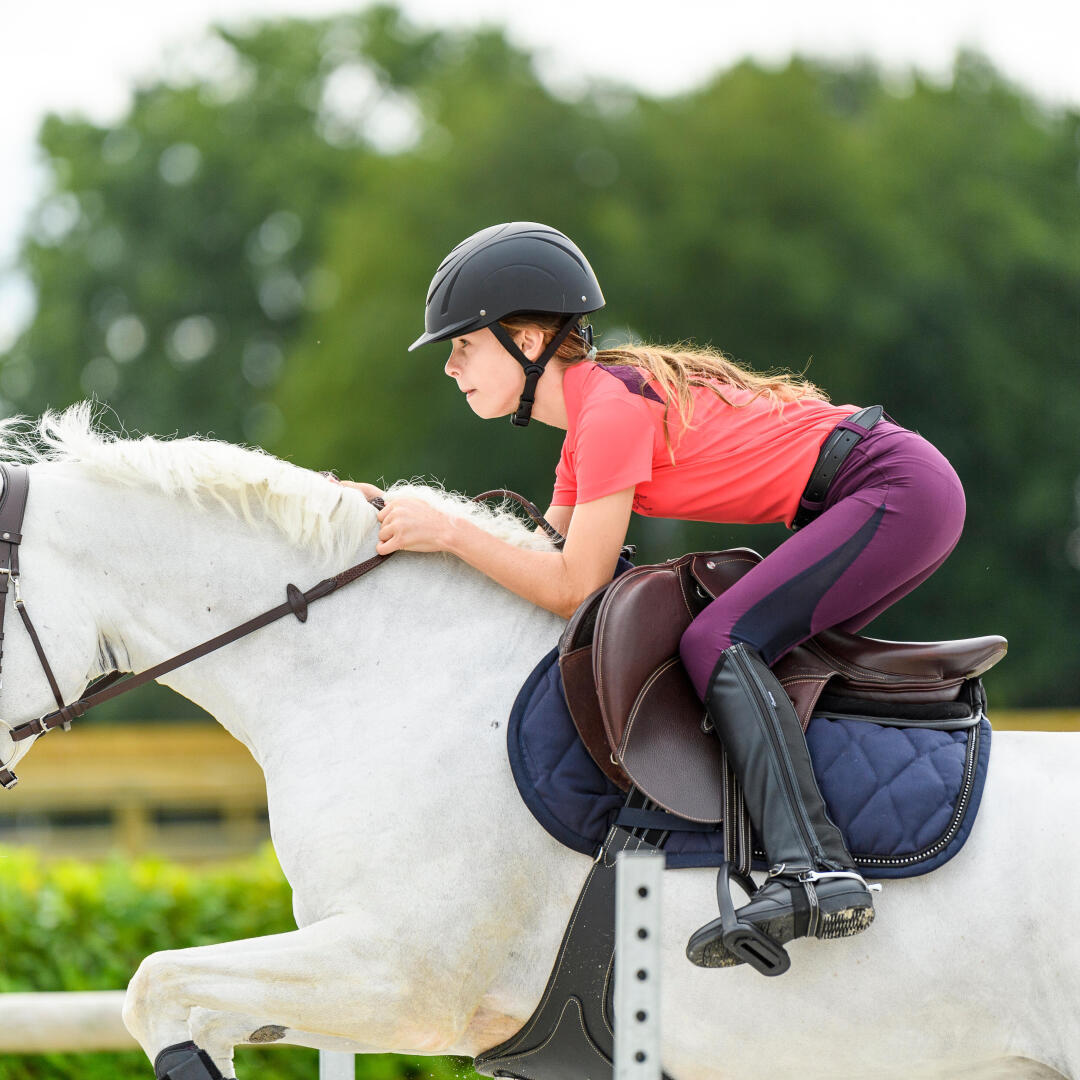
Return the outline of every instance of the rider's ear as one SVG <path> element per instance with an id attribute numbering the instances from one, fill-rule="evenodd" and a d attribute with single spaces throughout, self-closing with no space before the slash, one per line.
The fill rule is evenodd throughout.
<path id="1" fill-rule="evenodd" d="M 543 332 L 539 327 L 528 326 L 521 329 L 518 341 L 519 349 L 531 360 L 535 360 L 543 350 L 544 342 Z"/>

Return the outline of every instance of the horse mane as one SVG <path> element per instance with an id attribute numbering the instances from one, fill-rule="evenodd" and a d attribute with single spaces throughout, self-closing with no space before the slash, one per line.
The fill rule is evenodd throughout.
<path id="1" fill-rule="evenodd" d="M 85 469 L 95 477 L 122 485 L 157 489 L 172 497 L 185 497 L 201 510 L 214 503 L 257 528 L 261 520 L 270 523 L 294 546 L 317 552 L 332 564 L 352 557 L 356 550 L 377 528 L 376 511 L 358 491 L 330 483 L 323 475 L 282 460 L 258 448 L 242 446 L 200 436 L 161 438 L 145 435 L 135 439 L 100 428 L 90 402 L 83 401 L 60 411 L 48 410 L 36 421 L 21 416 L 0 420 L 0 459 L 24 463 L 61 462 Z M 551 550 L 550 541 L 528 528 L 506 506 L 474 503 L 465 496 L 427 483 L 399 481 L 387 489 L 387 498 L 406 496 L 423 499 L 445 512 L 466 518 L 505 541 L 524 548 Z"/>

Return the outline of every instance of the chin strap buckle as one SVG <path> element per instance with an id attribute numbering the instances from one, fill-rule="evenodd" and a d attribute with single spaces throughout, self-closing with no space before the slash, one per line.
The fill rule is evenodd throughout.
<path id="1" fill-rule="evenodd" d="M 523 353 L 504 326 L 497 320 L 488 327 L 504 347 L 521 365 L 526 375 L 526 379 L 517 410 L 511 417 L 512 425 L 525 427 L 529 424 L 535 396 L 536 385 L 547 363 L 556 353 L 558 349 L 573 330 L 579 326 L 580 316 L 570 315 L 535 362 Z"/>

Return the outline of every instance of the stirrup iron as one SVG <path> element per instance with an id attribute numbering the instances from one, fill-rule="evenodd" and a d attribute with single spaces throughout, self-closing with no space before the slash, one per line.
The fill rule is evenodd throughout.
<path id="1" fill-rule="evenodd" d="M 733 869 L 730 863 L 724 862 L 719 868 L 717 878 L 717 898 L 721 916 L 722 944 L 732 954 L 765 976 L 779 976 L 790 968 L 790 958 L 783 946 L 754 924 L 740 921 L 731 899 L 729 884 L 732 879 L 739 885 L 748 899 L 752 899 L 757 890 L 751 877 Z"/>

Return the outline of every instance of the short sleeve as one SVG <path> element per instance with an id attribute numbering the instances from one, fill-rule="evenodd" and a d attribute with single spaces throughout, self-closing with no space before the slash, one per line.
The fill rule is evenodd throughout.
<path id="1" fill-rule="evenodd" d="M 571 448 L 569 434 L 564 440 L 559 461 L 557 465 L 554 489 L 550 505 L 571 506 L 577 503 L 576 493 L 577 489 L 572 447 Z"/>
<path id="2" fill-rule="evenodd" d="M 584 405 L 581 411 L 571 449 L 576 503 L 585 503 L 650 480 L 652 475 L 654 428 L 646 403 L 603 396 Z"/>

